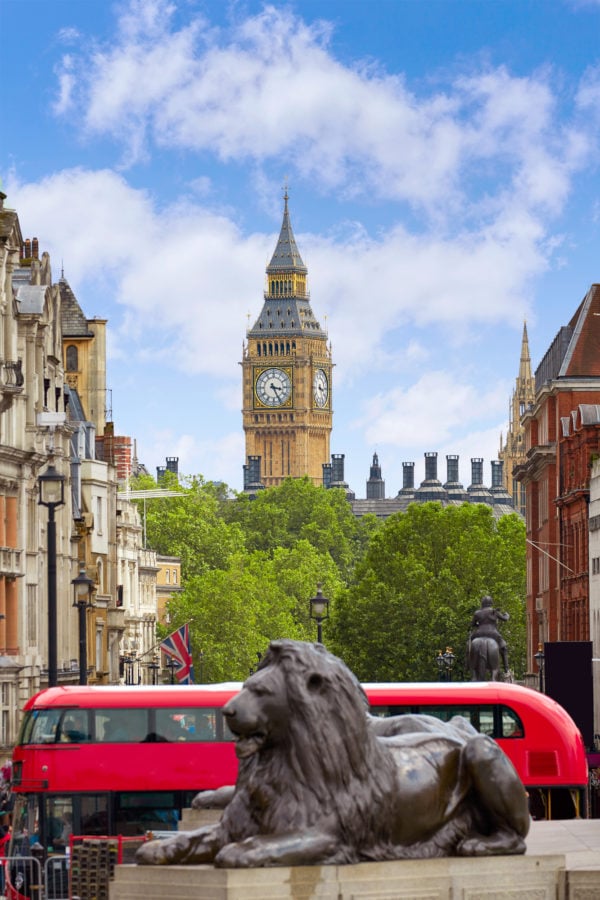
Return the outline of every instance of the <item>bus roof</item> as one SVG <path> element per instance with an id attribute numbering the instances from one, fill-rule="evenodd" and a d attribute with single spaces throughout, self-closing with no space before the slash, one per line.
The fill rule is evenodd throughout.
<path id="1" fill-rule="evenodd" d="M 180 705 L 198 705 L 202 700 L 217 706 L 221 705 L 241 689 L 242 682 L 229 682 L 227 683 L 200 685 L 97 685 L 85 686 L 73 685 L 54 687 L 42 690 L 30 698 L 24 706 L 24 710 L 53 707 L 74 707 L 95 708 L 99 706 L 128 708 L 133 706 L 168 707 L 176 703 Z"/>

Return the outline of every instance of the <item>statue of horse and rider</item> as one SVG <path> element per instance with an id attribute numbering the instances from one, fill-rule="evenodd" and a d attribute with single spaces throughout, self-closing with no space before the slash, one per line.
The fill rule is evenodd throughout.
<path id="1" fill-rule="evenodd" d="M 509 614 L 494 608 L 492 596 L 486 595 L 481 599 L 481 607 L 474 613 L 471 623 L 471 631 L 467 646 L 467 659 L 473 680 L 500 680 L 500 658 L 505 672 L 509 674 L 507 644 L 498 630 L 498 621 L 508 621 Z M 490 673 L 490 679 L 486 679 L 486 672 Z"/>

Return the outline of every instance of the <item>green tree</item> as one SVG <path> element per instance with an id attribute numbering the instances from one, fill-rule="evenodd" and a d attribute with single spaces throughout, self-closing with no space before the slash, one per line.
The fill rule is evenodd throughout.
<path id="1" fill-rule="evenodd" d="M 183 582 L 208 570 L 225 567 L 230 556 L 244 548 L 244 536 L 241 528 L 236 522 L 228 523 L 222 515 L 224 488 L 197 476 L 179 479 L 168 472 L 160 486 L 177 492 L 177 496 L 165 498 L 141 500 L 137 501 L 144 523 L 147 546 L 161 554 L 181 557 Z M 155 482 L 146 476 L 136 481 L 134 489 L 157 487 Z"/>
<path id="2" fill-rule="evenodd" d="M 286 479 L 280 486 L 261 491 L 252 502 L 246 497 L 240 497 L 232 504 L 225 504 L 224 515 L 230 523 L 238 523 L 243 529 L 247 549 L 272 551 L 279 547 L 291 548 L 300 540 L 306 540 L 319 551 L 330 555 L 343 578 L 349 577 L 357 560 L 363 553 L 371 533 L 377 527 L 374 517 L 366 517 L 360 520 L 355 517 L 343 491 L 314 485 L 308 477 L 294 479 Z"/>
<path id="3" fill-rule="evenodd" d="M 203 678 L 208 681 L 244 680 L 271 640 L 284 637 L 300 640 L 315 640 L 314 625 L 309 618 L 309 598 L 314 591 L 317 580 L 323 579 L 325 589 L 335 595 L 341 590 L 341 582 L 334 563 L 327 555 L 320 553 L 306 541 L 299 541 L 294 548 L 278 548 L 272 553 L 261 551 L 233 554 L 226 569 L 214 569 L 193 577 L 185 584 L 182 594 L 170 602 L 171 621 L 169 631 L 189 621 L 193 655 L 197 666 L 202 652 Z"/>
<path id="4" fill-rule="evenodd" d="M 478 504 L 443 507 L 438 503 L 410 504 L 406 512 L 389 517 L 372 536 L 364 559 L 358 563 L 352 584 L 339 598 L 335 608 L 333 646 L 362 680 L 433 680 L 435 676 L 435 654 L 451 645 L 457 658 L 457 668 L 468 678 L 464 656 L 471 618 L 483 594 L 491 593 L 496 604 L 510 614 L 510 620 L 503 632 L 509 647 L 510 665 L 518 675 L 523 672 L 525 657 L 525 535 L 523 521 L 513 514 L 496 521 L 490 507 Z"/>

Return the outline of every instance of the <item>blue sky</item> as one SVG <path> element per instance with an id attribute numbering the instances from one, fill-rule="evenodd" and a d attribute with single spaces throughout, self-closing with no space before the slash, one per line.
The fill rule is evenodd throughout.
<path id="1" fill-rule="evenodd" d="M 402 461 L 415 461 L 417 482 L 423 478 L 423 453 L 437 450 L 442 481 L 447 453 L 461 454 L 460 480 L 470 484 L 470 457 L 483 457 L 486 483 L 504 430 L 518 366 L 523 322 L 527 321 L 533 367 L 599 275 L 600 2 L 571 0 L 302 0 L 291 4 L 186 0 L 76 0 L 0 0 L 0 82 L 3 86 L 0 169 L 8 205 L 17 209 L 24 234 L 50 253 L 56 280 L 62 267 L 86 315 L 109 319 L 107 384 L 116 431 L 137 439 L 138 458 L 153 472 L 169 456 L 180 457 L 180 471 L 242 487 L 241 357 L 246 330 L 261 310 L 264 275 L 281 223 L 283 186 L 287 180 L 293 228 L 307 267 L 314 314 L 328 329 L 334 357 L 332 453 L 345 453 L 347 483 L 362 498 L 373 452 L 378 452 L 389 497 L 402 486 Z"/>

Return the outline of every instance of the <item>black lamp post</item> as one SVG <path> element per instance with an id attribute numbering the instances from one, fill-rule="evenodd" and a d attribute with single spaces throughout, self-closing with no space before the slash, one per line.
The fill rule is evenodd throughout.
<path id="1" fill-rule="evenodd" d="M 452 670 L 455 660 L 455 655 L 454 655 L 451 647 L 446 647 L 444 654 L 440 649 L 436 658 L 436 663 L 441 681 L 452 681 Z"/>
<path id="2" fill-rule="evenodd" d="M 169 669 L 170 673 L 170 684 L 174 684 L 175 677 L 175 670 L 177 667 L 177 662 L 173 659 L 169 657 L 164 665 Z"/>
<path id="3" fill-rule="evenodd" d="M 46 506 L 48 511 L 47 548 L 48 598 L 48 687 L 54 687 L 58 684 L 57 671 L 57 601 L 56 566 L 57 562 L 55 509 L 64 504 L 64 487 L 65 477 L 57 471 L 54 465 L 50 463 L 45 472 L 38 477 L 39 495 L 38 504 Z"/>
<path id="4" fill-rule="evenodd" d="M 91 597 L 94 585 L 94 581 L 86 575 L 84 565 L 80 563 L 80 571 L 78 576 L 71 581 L 74 591 L 73 607 L 78 608 L 79 628 L 79 685 L 87 685 L 87 609 L 92 606 Z"/>
<path id="5" fill-rule="evenodd" d="M 310 599 L 310 618 L 317 622 L 317 639 L 318 643 L 322 644 L 322 622 L 328 618 L 329 614 L 329 599 L 323 596 L 322 591 L 322 583 L 317 583 L 317 591 L 315 596 Z"/>
<path id="6" fill-rule="evenodd" d="M 152 685 L 158 685 L 158 672 L 160 668 L 159 662 L 155 656 L 152 661 L 147 664 L 147 668 L 148 668 L 150 672 L 151 682 Z"/>
<path id="7" fill-rule="evenodd" d="M 123 657 L 125 682 L 126 685 L 132 685 L 134 682 L 134 676 L 135 654 L 131 652 L 127 652 Z"/>
<path id="8" fill-rule="evenodd" d="M 534 654 L 534 658 L 537 662 L 539 673 L 539 691 L 544 693 L 544 667 L 545 657 L 542 643 L 538 643 L 538 651 Z"/>

